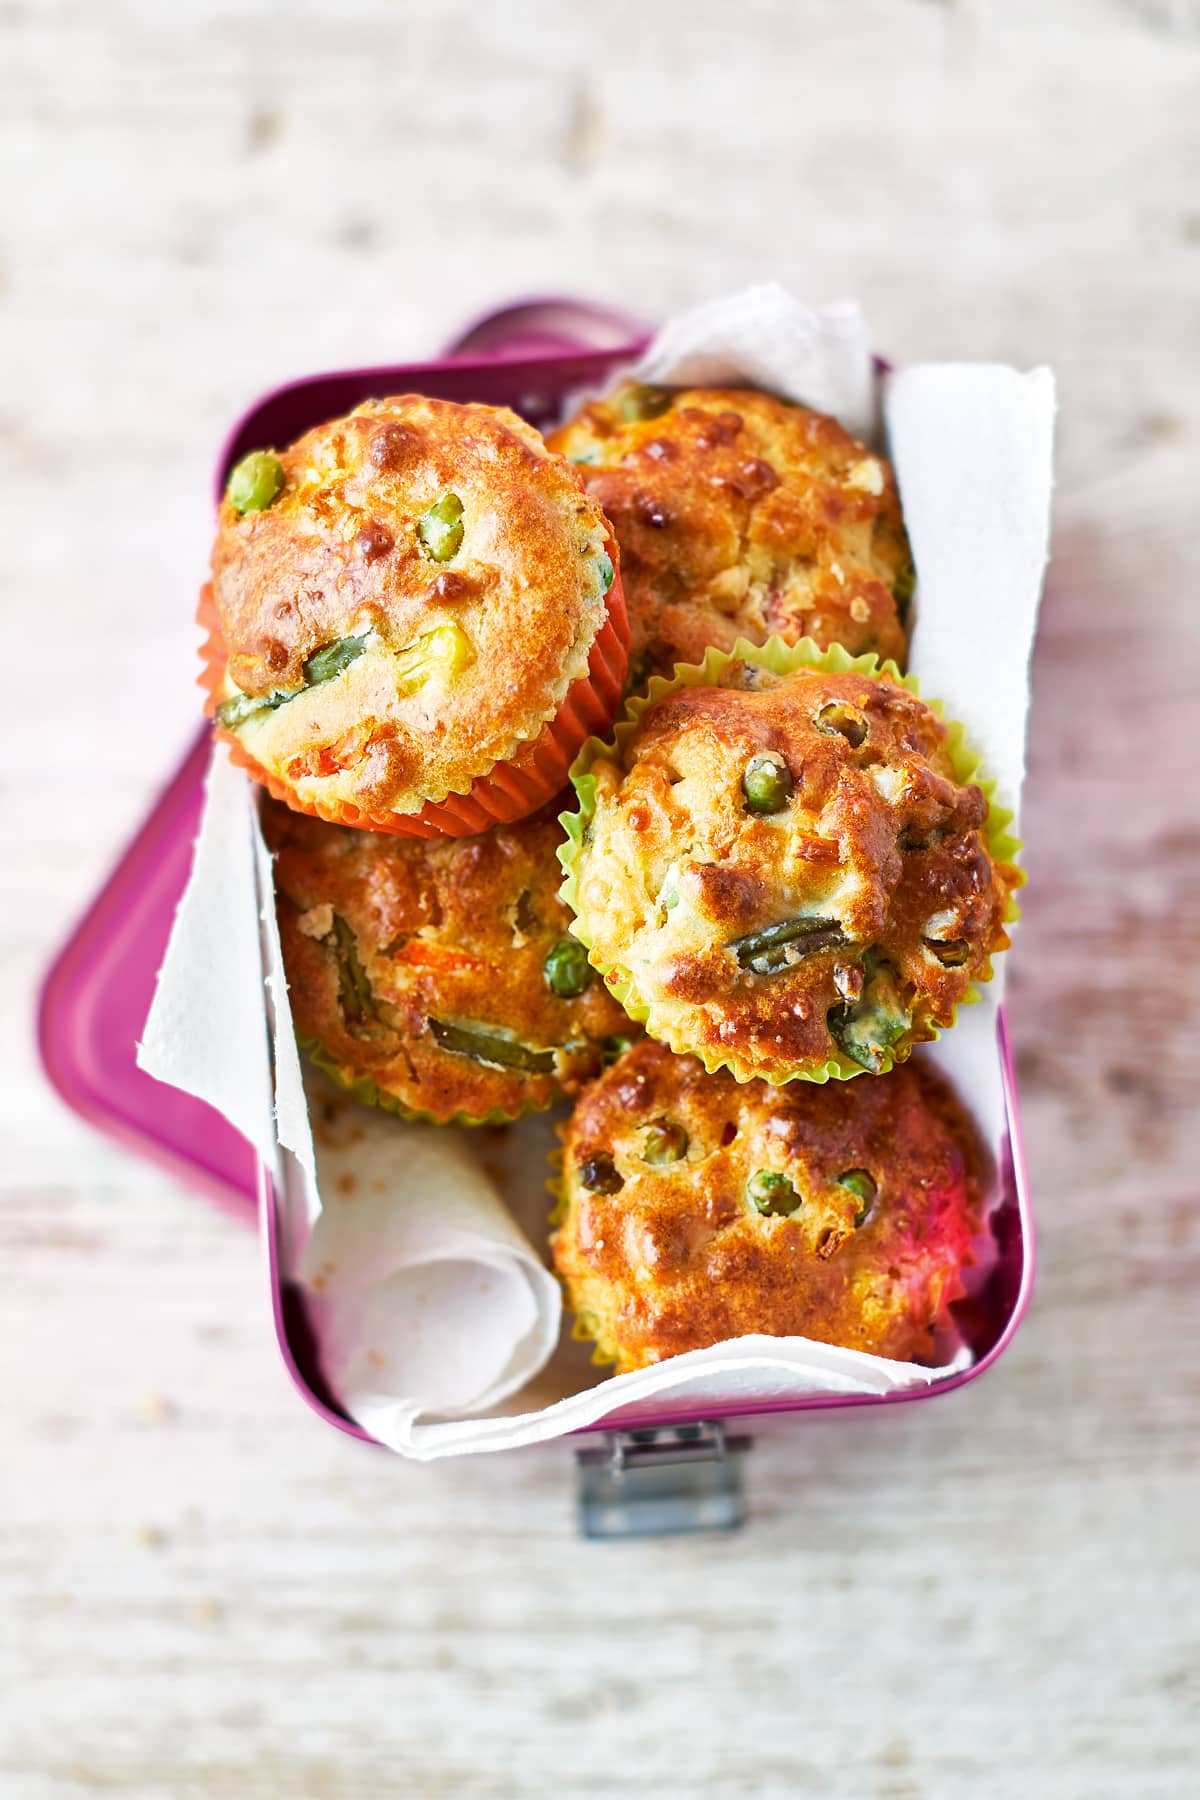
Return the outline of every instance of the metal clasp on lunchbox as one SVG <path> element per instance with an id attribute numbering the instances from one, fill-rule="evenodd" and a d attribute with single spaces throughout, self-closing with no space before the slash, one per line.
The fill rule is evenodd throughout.
<path id="1" fill-rule="evenodd" d="M 741 1459 L 751 1446 L 750 1437 L 728 1435 L 720 1421 L 657 1428 L 607 1432 L 604 1446 L 577 1451 L 577 1488 L 581 1531 L 585 1537 L 603 1539 L 737 1529 L 744 1522 Z"/>

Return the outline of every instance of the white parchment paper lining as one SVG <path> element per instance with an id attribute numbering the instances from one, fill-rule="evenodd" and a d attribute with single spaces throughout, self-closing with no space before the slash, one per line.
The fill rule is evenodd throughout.
<path id="1" fill-rule="evenodd" d="M 380 1441 L 417 1460 L 531 1444 L 620 1414 L 623 1422 L 665 1407 L 727 1409 L 821 1393 L 880 1393 L 936 1382 L 964 1359 L 930 1370 L 799 1339 L 743 1338 L 604 1381 L 576 1357 L 555 1380 L 546 1368 L 561 1338 L 560 1289 L 512 1215 L 538 1216 L 547 1140 L 545 1121 L 525 1121 L 497 1135 L 419 1126 L 335 1101 L 311 1076 L 309 1094 L 297 1054 L 275 926 L 270 865 L 250 784 L 215 752 L 191 881 L 181 904 L 138 1059 L 151 1074 L 211 1102 L 246 1135 L 275 1173 L 285 1273 L 303 1283 L 327 1378 L 351 1416 Z M 642 380 L 754 384 L 835 413 L 856 432 L 870 434 L 881 400 L 886 446 L 896 468 L 919 580 L 910 666 L 926 693 L 967 724 L 1006 805 L 1018 807 L 1024 771 L 1029 659 L 1048 546 L 1054 407 L 1052 375 L 992 365 L 916 365 L 877 381 L 858 307 L 805 308 L 774 286 L 758 286 L 678 317 L 662 328 L 636 372 Z M 924 1052 L 944 1069 L 993 1146 L 1005 1122 L 995 1028 L 1005 972 L 1001 957 L 996 979 L 947 1036 Z M 265 1013 L 273 1028 L 275 1089 L 272 1093 Z"/>

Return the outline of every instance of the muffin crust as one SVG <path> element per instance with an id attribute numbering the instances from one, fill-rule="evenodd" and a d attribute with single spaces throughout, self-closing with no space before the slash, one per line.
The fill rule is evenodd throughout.
<path id="1" fill-rule="evenodd" d="M 592 402 L 547 441 L 581 468 L 590 493 L 600 501 L 617 535 L 632 636 L 630 682 L 635 688 L 655 673 L 670 676 L 677 662 L 699 662 L 710 644 L 729 651 L 740 636 L 758 644 L 777 634 L 790 643 L 810 635 L 822 649 L 839 642 L 854 655 L 870 651 L 903 664 L 907 644 L 903 618 L 914 575 L 894 475 L 888 460 L 871 452 L 830 417 L 748 389 L 644 389 L 626 384 L 604 400 Z"/>
<path id="2" fill-rule="evenodd" d="M 556 849 L 562 831 L 549 811 L 473 838 L 418 843 L 326 823 L 264 801 L 264 831 L 275 856 L 277 911 L 296 1029 L 328 1071 L 368 1099 L 441 1122 L 509 1117 L 546 1105 L 599 1071 L 609 1037 L 630 1038 L 630 1023 L 568 934 L 568 915 L 557 895 Z"/>
<path id="3" fill-rule="evenodd" d="M 775 1081 L 884 1069 L 948 1025 L 973 984 L 991 977 L 990 956 L 1008 945 L 1004 923 L 1017 870 L 993 862 L 984 828 L 989 806 L 980 787 L 956 779 L 944 726 L 933 710 L 898 683 L 877 675 L 806 668 L 776 675 L 746 646 L 746 660 L 726 662 L 710 686 L 681 685 L 648 705 L 617 751 L 593 762 L 594 802 L 565 887 L 593 961 L 652 1035 L 714 1067 Z M 773 810 L 754 811 L 747 783 L 766 767 Z"/>
<path id="4" fill-rule="evenodd" d="M 277 457 L 283 476 L 277 495 L 261 509 L 240 512 L 227 495 L 220 508 L 211 579 L 225 660 L 214 699 L 217 722 L 302 808 L 337 817 L 342 806 L 371 815 L 404 814 L 459 793 L 535 739 L 587 666 L 614 576 L 607 522 L 566 461 L 548 451 L 539 434 L 508 410 L 404 395 L 370 403 L 305 435 Z"/>
<path id="5" fill-rule="evenodd" d="M 749 1334 L 798 1335 L 902 1360 L 924 1357 L 957 1287 L 978 1221 L 979 1161 L 971 1126 L 947 1088 L 917 1063 L 851 1087 L 742 1085 L 646 1039 L 631 1049 L 585 1092 L 564 1132 L 561 1216 L 553 1240 L 554 1259 L 582 1328 L 623 1372 L 725 1339 Z"/>

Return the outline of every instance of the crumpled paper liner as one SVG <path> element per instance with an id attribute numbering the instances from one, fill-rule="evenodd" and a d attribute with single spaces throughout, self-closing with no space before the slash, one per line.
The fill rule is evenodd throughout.
<path id="1" fill-rule="evenodd" d="M 319 1074 L 306 1081 L 314 1124 L 322 1202 L 296 1266 L 325 1378 L 336 1394 L 353 1397 L 353 1412 L 391 1407 L 396 1395 L 420 1395 L 420 1408 L 446 1417 L 488 1410 L 519 1389 L 545 1360 L 560 1335 L 561 1289 L 504 1205 L 466 1130 L 411 1123 L 400 1128 L 384 1115 L 365 1114 L 330 1088 Z"/>
<path id="2" fill-rule="evenodd" d="M 864 439 L 876 435 L 879 409 L 869 332 L 858 304 L 850 301 L 810 306 L 796 300 L 777 283 L 767 282 L 702 303 L 664 322 L 629 377 L 644 384 L 699 387 L 757 387 L 833 415 L 854 436 Z"/>
<path id="3" fill-rule="evenodd" d="M 823 651 L 810 637 L 790 646 L 777 636 L 760 646 L 740 638 L 729 653 L 711 647 L 701 665 L 677 664 L 673 677 L 653 677 L 645 694 L 630 698 L 610 740 L 589 739 L 572 769 L 571 778 L 580 802 L 578 812 L 559 815 L 568 837 L 557 853 L 564 872 L 560 895 L 573 914 L 572 932 L 589 951 L 589 959 L 631 1018 L 677 1053 L 696 1056 L 710 1074 L 726 1068 L 740 1084 L 761 1078 L 776 1086 L 795 1079 L 824 1083 L 830 1079 L 848 1080 L 871 1072 L 839 1052 L 813 1070 L 764 1077 L 731 1052 L 690 1044 L 682 1032 L 653 1020 L 653 1005 L 635 996 L 633 980 L 594 956 L 578 915 L 579 862 L 583 838 L 595 809 L 595 765 L 602 760 L 618 765 L 647 708 L 686 687 L 715 686 L 732 662 L 751 662 L 781 677 L 804 667 L 829 673 L 855 673 L 889 680 L 922 699 L 918 678 L 901 673 L 894 661 L 881 662 L 873 653 L 854 657 L 837 644 Z M 1021 842 L 1011 832 L 1014 813 L 996 802 L 996 782 L 987 777 L 960 721 L 946 721 L 942 702 L 926 698 L 925 702 L 946 727 L 945 748 L 958 783 L 979 785 L 989 805 L 983 830 L 991 856 L 1008 885 L 1004 924 L 1013 923 L 1020 914 L 1013 891 L 1025 882 L 1024 872 L 1014 866 Z M 911 1052 L 911 1043 L 899 1058 L 888 1045 L 878 1074 L 886 1073 Z M 956 1023 L 957 1006 L 948 1027 L 926 1027 L 933 1042 Z M 960 1005 L 978 1002 L 981 987 L 973 982 Z M 990 981 L 993 972 L 990 956 L 977 981 Z"/>
<path id="4" fill-rule="evenodd" d="M 543 1369 L 560 1338 L 561 1290 L 500 1196 L 515 1194 L 487 1165 L 516 1155 L 510 1138 L 500 1147 L 485 1129 L 482 1161 L 471 1131 L 406 1123 L 383 1112 L 359 1108 L 319 1073 L 303 1070 L 297 1049 L 275 909 L 271 858 L 260 828 L 255 791 L 218 744 L 207 778 L 206 800 L 188 888 L 181 902 L 138 1055 L 139 1067 L 207 1101 L 244 1131 L 273 1176 L 285 1276 L 304 1284 L 325 1376 L 353 1411 L 360 1384 L 377 1396 L 382 1376 L 408 1384 L 418 1410 L 473 1413 L 502 1402 Z M 543 1151 L 536 1155 L 539 1209 Z"/>

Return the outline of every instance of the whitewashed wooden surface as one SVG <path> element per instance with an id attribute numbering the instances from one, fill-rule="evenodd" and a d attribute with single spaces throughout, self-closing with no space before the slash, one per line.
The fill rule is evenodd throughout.
<path id="1" fill-rule="evenodd" d="M 1200 1794 L 1198 1071 L 1200 976 L 1200 551 L 1200 7 L 1192 0 L 1005 0 L 988 7 L 907 0 L 474 5 L 18 0 L 0 10 L 0 479 L 6 670 L 2 718 L 0 1307 L 0 1792 L 4 1799 L 589 1795 L 1155 1800 Z M 340 1439 L 303 1410 L 275 1363 L 251 1237 L 65 1114 L 39 1077 L 29 1035 L 37 973 L 193 729 L 193 595 L 206 558 L 208 468 L 224 426 L 257 392 L 292 372 L 414 355 L 496 298 L 546 289 L 604 296 L 652 315 L 760 274 L 815 298 L 858 293 L 891 355 L 991 357 L 1056 365 L 1063 405 L 1056 556 L 1036 663 L 1027 904 L 1011 993 L 1043 1250 L 1036 1306 L 1009 1356 L 979 1386 L 929 1406 L 803 1420 L 750 1459 L 751 1524 L 740 1538 L 592 1546 L 576 1541 L 564 1451 L 415 1469 Z"/>

